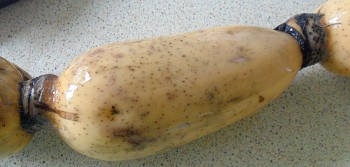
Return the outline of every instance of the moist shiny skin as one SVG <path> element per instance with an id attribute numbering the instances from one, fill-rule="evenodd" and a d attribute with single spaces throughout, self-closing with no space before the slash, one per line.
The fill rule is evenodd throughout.
<path id="1" fill-rule="evenodd" d="M 350 48 L 349 46 L 350 40 L 349 36 L 350 32 L 350 1 L 346 0 L 329 0 L 323 4 L 318 8 L 314 11 L 324 15 L 321 21 L 323 24 L 327 34 L 327 45 L 328 57 L 321 64 L 329 71 L 339 75 L 346 76 L 350 77 Z"/>

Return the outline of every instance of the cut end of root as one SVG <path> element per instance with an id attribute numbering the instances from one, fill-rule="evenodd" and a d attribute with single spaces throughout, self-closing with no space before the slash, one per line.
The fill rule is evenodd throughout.
<path id="1" fill-rule="evenodd" d="M 284 32 L 289 34 L 293 36 L 297 41 L 300 47 L 303 54 L 303 61 L 302 68 L 310 66 L 315 64 L 323 60 L 327 57 L 326 42 L 326 35 L 325 26 L 321 24 L 321 18 L 324 16 L 321 14 L 315 14 L 303 13 L 305 14 L 300 14 L 293 17 L 288 20 L 284 23 L 276 27 L 275 30 Z"/>

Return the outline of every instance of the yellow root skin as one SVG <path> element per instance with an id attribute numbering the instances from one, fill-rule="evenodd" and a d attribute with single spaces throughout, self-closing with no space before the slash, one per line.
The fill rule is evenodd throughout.
<path id="1" fill-rule="evenodd" d="M 350 8 L 350 1 L 346 0 L 329 0 L 323 4 L 317 9 L 314 11 L 319 13 L 324 14 L 322 21 L 326 26 L 327 40 L 328 58 L 321 64 L 329 71 L 339 75 L 350 77 L 350 46 L 349 48 L 350 40 Z"/>
<path id="2" fill-rule="evenodd" d="M 25 132 L 22 128 L 20 124 L 20 118 L 18 110 L 19 108 L 18 104 L 19 96 L 19 83 L 23 78 L 20 71 L 12 64 L 0 57 L 0 110 L 0 158 L 7 157 L 17 152 L 22 149 L 31 141 L 32 135 Z"/>
<path id="3" fill-rule="evenodd" d="M 59 77 L 56 83 L 55 109 L 66 112 L 64 117 L 53 113 L 48 114 L 64 140 L 73 148 L 81 153 L 94 158 L 113 161 L 134 159 L 154 154 L 187 143 L 218 130 L 254 113 L 273 99 L 289 86 L 302 64 L 302 55 L 299 47 L 294 38 L 287 34 L 262 28 L 243 26 L 239 27 L 220 27 L 173 36 L 156 38 L 137 41 L 110 44 L 93 49 L 75 59 L 70 65 Z"/>

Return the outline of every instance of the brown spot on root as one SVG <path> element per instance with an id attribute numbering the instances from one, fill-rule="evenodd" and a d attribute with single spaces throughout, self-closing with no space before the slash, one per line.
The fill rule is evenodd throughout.
<path id="1" fill-rule="evenodd" d="M 147 143 L 153 142 L 156 140 L 153 138 L 146 138 L 141 136 L 141 132 L 133 127 L 126 127 L 124 128 L 118 128 L 113 131 L 113 136 L 119 138 L 123 138 L 127 142 L 133 146 L 134 146 L 133 149 L 140 149 L 144 148 L 144 144 Z"/>
<path id="2" fill-rule="evenodd" d="M 139 146 L 134 148 L 136 148 L 141 149 L 145 147 L 140 144 L 145 143 L 149 143 L 157 141 L 153 138 L 143 138 L 139 136 L 131 136 L 127 141 L 131 144 L 135 145 L 133 146 Z"/>
<path id="3" fill-rule="evenodd" d="M 121 53 L 120 53 L 116 54 L 117 59 L 118 58 L 121 58 L 125 56 Z"/>
<path id="4" fill-rule="evenodd" d="M 146 111 L 146 112 L 140 114 L 141 117 L 145 117 L 150 114 L 150 111 Z"/>
<path id="5" fill-rule="evenodd" d="M 260 103 L 264 102 L 265 98 L 263 96 L 259 96 L 259 103 Z"/>
<path id="6" fill-rule="evenodd" d="M 233 34 L 235 33 L 231 30 L 228 30 L 227 33 L 229 34 Z"/>
<path id="7" fill-rule="evenodd" d="M 156 50 L 154 45 L 152 43 L 150 46 L 150 50 L 153 51 L 155 51 Z"/>
<path id="8" fill-rule="evenodd" d="M 120 111 L 118 109 L 117 110 L 115 106 L 112 106 L 111 113 L 113 114 L 111 115 L 120 114 Z"/>
<path id="9" fill-rule="evenodd" d="M 135 69 L 131 66 L 127 66 L 130 71 L 135 71 Z"/>
<path id="10" fill-rule="evenodd" d="M 6 122 L 4 118 L 2 117 L 0 117 L 0 124 L 2 127 L 6 127 Z"/>
<path id="11" fill-rule="evenodd" d="M 138 69 L 142 68 L 140 66 L 136 66 L 128 65 L 127 68 L 131 71 L 135 71 L 138 67 Z"/>
<path id="12" fill-rule="evenodd" d="M 90 54 L 93 55 L 100 54 L 104 52 L 105 52 L 105 50 L 100 48 L 95 50 Z"/>
<path id="13" fill-rule="evenodd" d="M 140 134 L 139 131 L 138 131 L 132 127 L 127 127 L 125 128 L 118 128 L 114 130 L 113 135 L 116 137 L 128 137 L 138 135 Z"/>
<path id="14" fill-rule="evenodd" d="M 208 92 L 207 95 L 208 100 L 212 100 L 214 98 L 214 94 L 212 92 Z"/>
<path id="15" fill-rule="evenodd" d="M 177 97 L 176 93 L 172 92 L 167 92 L 166 95 L 168 100 L 173 100 Z"/>
<path id="16" fill-rule="evenodd" d="M 232 97 L 234 98 L 229 98 L 228 102 L 233 103 L 239 102 L 243 100 L 243 98 L 241 97 Z"/>

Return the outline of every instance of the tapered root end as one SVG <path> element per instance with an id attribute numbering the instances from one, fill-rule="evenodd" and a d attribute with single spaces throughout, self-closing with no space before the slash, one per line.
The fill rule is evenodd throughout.
<path id="1" fill-rule="evenodd" d="M 27 79 L 31 78 L 28 74 L 23 71 L 13 64 L 4 59 L 5 58 L 0 57 L 0 159 L 11 155 L 17 152 L 25 147 L 31 140 L 32 134 L 26 132 L 21 125 L 21 119 L 19 111 L 19 100 L 20 94 L 19 87 L 19 83 Z"/>

